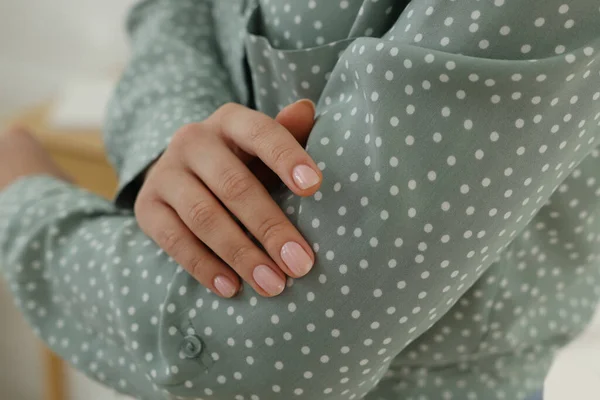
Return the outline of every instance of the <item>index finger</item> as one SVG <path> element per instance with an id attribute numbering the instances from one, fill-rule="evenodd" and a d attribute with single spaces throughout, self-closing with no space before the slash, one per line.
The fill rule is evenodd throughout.
<path id="1" fill-rule="evenodd" d="M 234 104 L 226 107 L 221 118 L 221 133 L 232 141 L 246 152 L 259 158 L 272 170 L 276 173 L 288 188 L 298 195 L 305 196 L 314 194 L 319 187 L 322 180 L 322 173 L 310 156 L 290 131 L 275 120 L 260 112 L 249 109 L 240 105 Z M 308 116 L 306 123 L 312 126 L 312 114 Z"/>

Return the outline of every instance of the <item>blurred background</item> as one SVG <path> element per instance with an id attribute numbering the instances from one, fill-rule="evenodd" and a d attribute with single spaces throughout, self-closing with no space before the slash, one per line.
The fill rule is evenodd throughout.
<path id="1" fill-rule="evenodd" d="M 97 150 L 99 123 L 107 97 L 127 58 L 127 42 L 123 26 L 127 11 L 135 0 L 0 0 L 0 125 L 16 119 L 26 124 L 43 125 L 38 130 L 48 136 L 56 133 L 56 138 L 47 138 L 57 148 L 62 145 L 62 140 L 81 137 L 83 150 Z M 45 400 L 50 398 L 47 380 L 52 372 L 47 371 L 45 355 L 40 344 L 14 306 L 5 283 L 0 280 L 0 400 Z M 112 400 L 117 398 L 112 392 L 69 370 L 66 377 L 66 396 L 70 400 Z"/>
<path id="2" fill-rule="evenodd" d="M 127 56 L 127 47 L 122 25 L 126 10 L 136 1 L 130 0 L 105 0 L 101 1 L 85 0 L 55 0 L 50 2 L 39 0 L 0 0 L 0 116 L 4 116 L 23 106 L 54 96 L 68 84 L 78 79 L 94 79 L 115 77 Z"/>
<path id="3" fill-rule="evenodd" d="M 124 17 L 136 0 L 0 0 L 0 127 L 14 121 L 32 127 L 65 168 L 76 171 L 78 182 L 101 195 L 110 196 L 114 188 L 114 177 L 102 155 L 100 132 L 103 110 L 111 90 L 127 60 L 128 50 L 124 28 Z M 53 364 L 14 306 L 5 284 L 0 280 L 0 400 L 113 400 L 119 398 L 115 394 L 67 367 L 63 383 L 64 391 L 57 389 L 55 380 L 60 379 L 60 364 Z M 581 337 L 559 355 L 546 383 L 546 400 L 585 399 L 598 400 L 600 391 L 600 314 Z"/>

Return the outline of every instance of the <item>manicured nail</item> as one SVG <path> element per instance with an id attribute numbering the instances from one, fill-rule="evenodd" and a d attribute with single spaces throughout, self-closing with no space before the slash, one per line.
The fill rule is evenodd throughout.
<path id="1" fill-rule="evenodd" d="M 293 178 L 296 184 L 302 189 L 307 189 L 319 183 L 320 179 L 319 175 L 311 168 L 305 165 L 297 165 L 293 170 Z"/>
<path id="2" fill-rule="evenodd" d="M 303 99 L 299 100 L 292 104 L 305 104 L 312 108 L 314 114 L 316 108 L 315 104 L 312 100 L 308 99 Z"/>
<path id="3" fill-rule="evenodd" d="M 313 261 L 312 260 L 302 247 L 301 245 L 295 242 L 288 242 L 281 248 L 281 256 L 286 265 L 298 276 L 303 276 L 309 272 L 313 265 Z"/>
<path id="4" fill-rule="evenodd" d="M 254 279 L 258 285 L 270 295 L 276 295 L 280 294 L 283 290 L 285 286 L 285 281 L 280 277 L 269 267 L 265 265 L 260 265 L 254 268 L 253 275 Z"/>
<path id="5" fill-rule="evenodd" d="M 214 285 L 218 292 L 225 297 L 230 297 L 234 296 L 237 290 L 236 287 L 230 279 L 222 275 L 218 275 L 214 280 Z"/>

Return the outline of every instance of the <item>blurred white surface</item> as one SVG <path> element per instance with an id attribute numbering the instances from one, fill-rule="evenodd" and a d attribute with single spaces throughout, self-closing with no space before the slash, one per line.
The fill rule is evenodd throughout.
<path id="1" fill-rule="evenodd" d="M 41 379 L 43 378 L 39 347 L 35 337 L 18 312 L 9 296 L 9 292 L 4 282 L 0 281 L 0 317 L 2 321 L 0 329 L 0 391 L 2 399 L 27 400 L 42 399 Z"/>
<path id="2" fill-rule="evenodd" d="M 560 353 L 556 358 L 553 366 L 547 377 L 545 387 L 546 392 L 544 400 L 596 400 L 600 398 L 600 308 L 587 329 L 574 341 L 564 349 Z"/>
<path id="3" fill-rule="evenodd" d="M 0 116 L 8 114 L 23 105 L 50 97 L 68 81 L 79 78 L 89 78 L 115 76 L 126 59 L 127 53 L 127 44 L 123 28 L 125 13 L 135 0 L 55 0 L 51 1 L 37 0 L 0 0 Z"/>
<path id="4" fill-rule="evenodd" d="M 58 93 L 49 116 L 49 122 L 53 127 L 63 130 L 76 130 L 101 129 L 104 118 L 104 111 L 109 100 L 114 86 L 114 80 L 98 78 L 94 79 L 90 78 L 88 79 L 80 79 L 70 82 Z"/>

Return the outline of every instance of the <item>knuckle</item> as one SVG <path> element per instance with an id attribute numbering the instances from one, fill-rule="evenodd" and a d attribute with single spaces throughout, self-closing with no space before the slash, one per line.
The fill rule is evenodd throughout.
<path id="1" fill-rule="evenodd" d="M 258 146 L 262 144 L 270 133 L 274 132 L 278 127 L 278 123 L 270 118 L 266 117 L 267 118 L 256 118 L 252 123 L 248 131 L 248 136 L 251 142 Z"/>
<path id="2" fill-rule="evenodd" d="M 214 119 L 215 121 L 219 121 L 230 116 L 238 111 L 240 107 L 240 105 L 236 103 L 232 102 L 229 102 L 222 105 L 215 111 L 211 117 L 209 117 L 209 120 Z"/>
<path id="3" fill-rule="evenodd" d="M 282 165 L 286 163 L 291 159 L 292 159 L 295 153 L 295 149 L 291 148 L 285 144 L 280 144 L 272 146 L 269 150 L 268 156 L 276 166 Z"/>
<path id="4" fill-rule="evenodd" d="M 181 238 L 180 234 L 174 230 L 170 229 L 160 229 L 156 234 L 156 239 L 158 243 L 169 255 L 173 256 L 177 252 L 178 248 Z"/>
<path id="5" fill-rule="evenodd" d="M 214 230 L 217 225 L 217 208 L 213 205 L 206 201 L 201 200 L 192 205 L 189 209 L 188 214 L 188 218 L 193 227 L 202 231 L 206 232 L 210 232 Z"/>
<path id="6" fill-rule="evenodd" d="M 222 174 L 220 181 L 220 191 L 222 194 L 223 200 L 228 201 L 243 201 L 249 195 L 253 188 L 252 180 L 250 178 L 249 174 L 243 171 L 233 168 L 227 168 Z"/>
<path id="7" fill-rule="evenodd" d="M 253 251 L 253 247 L 243 245 L 233 249 L 230 256 L 231 264 L 237 268 L 242 267 L 249 258 Z"/>
<path id="8" fill-rule="evenodd" d="M 258 235 L 263 243 L 268 243 L 282 237 L 282 233 L 286 230 L 287 226 L 287 221 L 274 217 L 269 217 L 262 221 L 258 227 L 256 231 Z"/>
<path id="9" fill-rule="evenodd" d="M 134 204 L 134 214 L 139 223 L 143 214 L 144 214 L 145 203 L 145 199 L 139 195 Z"/>
<path id="10" fill-rule="evenodd" d="M 134 203 L 134 214 L 138 220 L 140 216 L 144 213 L 146 202 L 146 196 L 142 188 L 139 193 Z"/>
<path id="11" fill-rule="evenodd" d="M 142 222 L 145 220 L 144 215 L 149 215 L 151 207 L 154 205 L 152 198 L 150 194 L 146 188 L 142 187 L 134 203 L 133 211 L 136 218 L 140 226 L 144 225 Z"/>
<path id="12" fill-rule="evenodd" d="M 194 140 L 203 135 L 197 135 L 200 130 L 200 123 L 191 123 L 193 124 L 188 124 L 182 127 L 176 131 L 172 139 L 171 138 L 170 146 L 181 149 L 185 149 Z"/>
<path id="13" fill-rule="evenodd" d="M 226 113 L 226 114 L 235 110 L 239 107 L 239 104 L 238 104 L 234 102 L 227 102 L 220 106 L 217 111 L 224 113 Z"/>
<path id="14" fill-rule="evenodd" d="M 206 257 L 198 256 L 194 256 L 188 261 L 186 268 L 189 273 L 193 276 L 197 278 L 203 278 L 205 268 L 207 261 Z"/>

